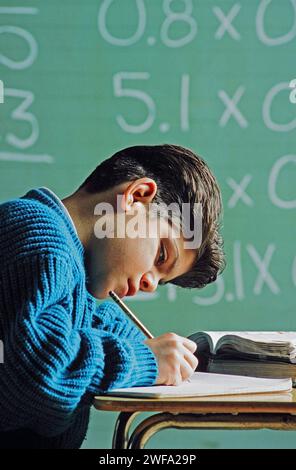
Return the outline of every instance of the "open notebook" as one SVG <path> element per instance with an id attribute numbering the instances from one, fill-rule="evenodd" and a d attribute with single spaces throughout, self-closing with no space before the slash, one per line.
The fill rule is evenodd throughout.
<path id="1" fill-rule="evenodd" d="M 224 395 L 243 394 L 257 393 L 280 392 L 288 392 L 292 390 L 292 383 L 291 379 L 270 379 L 241 376 L 237 376 L 196 372 L 192 376 L 188 381 L 176 386 L 167 386 L 159 385 L 143 387 L 119 388 L 108 391 L 106 395 L 127 397 L 150 398 L 174 398 Z"/>

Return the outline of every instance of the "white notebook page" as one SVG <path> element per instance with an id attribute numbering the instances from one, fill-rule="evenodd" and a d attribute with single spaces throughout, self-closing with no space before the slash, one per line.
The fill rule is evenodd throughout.
<path id="1" fill-rule="evenodd" d="M 192 376 L 189 381 L 177 386 L 171 386 L 159 385 L 144 387 L 135 387 L 114 389 L 108 392 L 108 395 L 144 397 L 150 398 L 173 397 L 205 396 L 228 395 L 234 394 L 253 393 L 280 392 L 292 391 L 292 383 L 291 379 L 278 379 L 260 378 L 241 376 L 237 376 L 222 374 L 213 374 L 209 373 L 195 372 Z"/>

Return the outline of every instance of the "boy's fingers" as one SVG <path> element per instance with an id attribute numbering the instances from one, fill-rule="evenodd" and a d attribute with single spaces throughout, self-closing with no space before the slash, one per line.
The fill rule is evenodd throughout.
<path id="1" fill-rule="evenodd" d="M 191 353 L 190 353 L 187 348 L 188 353 L 187 351 L 186 353 L 186 349 L 185 347 L 184 358 L 188 363 L 193 370 L 194 371 L 195 371 L 198 364 L 198 359 Z"/>
<path id="2" fill-rule="evenodd" d="M 192 368 L 186 360 L 184 359 L 181 364 L 180 367 L 181 377 L 182 375 L 182 381 L 184 381 L 191 377 L 194 371 L 193 372 Z"/>
<path id="3" fill-rule="evenodd" d="M 187 338 L 183 338 L 183 345 L 187 348 L 193 353 L 196 351 L 197 347 L 196 343 L 195 343 L 191 340 Z"/>

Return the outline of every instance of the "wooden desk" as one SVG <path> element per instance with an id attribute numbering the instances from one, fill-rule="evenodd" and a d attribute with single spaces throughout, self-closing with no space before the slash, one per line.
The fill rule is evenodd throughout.
<path id="1" fill-rule="evenodd" d="M 288 430 L 296 430 L 296 388 L 291 393 L 239 395 L 213 397 L 152 399 L 142 399 L 100 396 L 95 397 L 94 406 L 99 410 L 120 412 L 115 427 L 112 444 L 113 449 L 142 449 L 153 435 L 163 429 L 173 428 L 178 429 L 203 429 L 238 430 L 261 429 Z M 142 412 L 154 412 L 157 413 L 143 420 L 129 436 L 130 427 L 135 417 Z"/>

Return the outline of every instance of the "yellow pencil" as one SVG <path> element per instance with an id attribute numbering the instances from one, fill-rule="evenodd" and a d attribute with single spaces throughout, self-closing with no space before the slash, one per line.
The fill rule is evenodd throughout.
<path id="1" fill-rule="evenodd" d="M 154 338 L 154 337 L 151 333 L 141 322 L 135 315 L 126 305 L 117 295 L 114 291 L 109 291 L 109 294 L 114 301 L 118 304 L 127 315 L 141 330 L 147 337 L 148 338 Z"/>

